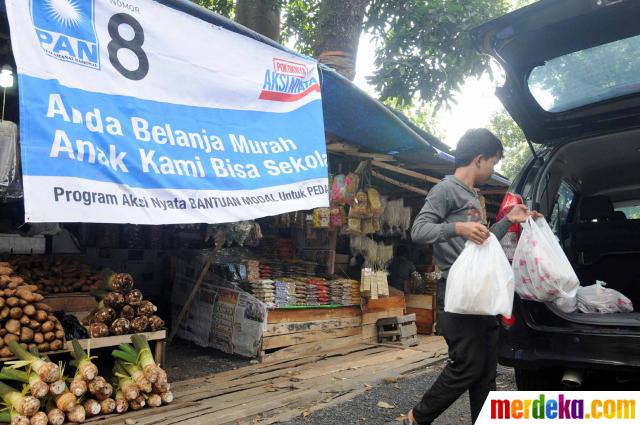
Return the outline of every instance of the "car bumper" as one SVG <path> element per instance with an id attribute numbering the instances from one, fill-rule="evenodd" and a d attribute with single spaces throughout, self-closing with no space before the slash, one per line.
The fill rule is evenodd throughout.
<path id="1" fill-rule="evenodd" d="M 501 331 L 499 349 L 499 361 L 502 365 L 525 369 L 562 368 L 601 369 L 640 372 L 640 333 L 616 329 L 578 328 L 569 324 L 564 327 L 539 326 L 523 319 L 521 305 L 516 314 L 516 324 L 510 327 L 502 326 Z"/>

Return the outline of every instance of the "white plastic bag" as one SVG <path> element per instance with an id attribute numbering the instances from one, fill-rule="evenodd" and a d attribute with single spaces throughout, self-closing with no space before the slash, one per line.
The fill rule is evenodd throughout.
<path id="1" fill-rule="evenodd" d="M 489 238 L 481 246 L 471 242 L 467 242 L 465 248 L 450 269 L 447 280 L 445 298 L 445 312 L 479 315 L 501 315 L 510 317 L 512 312 L 514 293 L 514 285 L 513 272 L 498 240 L 492 233 Z"/>
<path id="2" fill-rule="evenodd" d="M 577 297 L 573 297 L 569 298 L 560 297 L 555 299 L 552 303 L 560 310 L 565 313 L 571 313 L 575 312 L 578 308 Z"/>
<path id="3" fill-rule="evenodd" d="M 515 291 L 524 299 L 543 302 L 556 300 L 562 298 L 570 300 L 575 298 L 579 282 L 574 270 L 555 236 L 544 218 L 540 218 L 534 221 L 530 218 L 527 222 L 521 224 L 522 228 L 522 233 L 515 252 L 512 265 L 515 279 Z M 560 302 L 561 305 L 568 304 Z"/>
<path id="4" fill-rule="evenodd" d="M 628 298 L 619 292 L 613 289 L 605 288 L 606 282 L 597 281 L 596 284 L 584 287 L 579 287 L 577 293 L 577 302 L 579 310 L 584 313 L 606 313 L 629 312 L 633 311 L 633 304 Z"/>

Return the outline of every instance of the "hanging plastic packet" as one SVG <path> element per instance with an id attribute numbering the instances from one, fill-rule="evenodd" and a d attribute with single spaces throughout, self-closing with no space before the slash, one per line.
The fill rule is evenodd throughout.
<path id="1" fill-rule="evenodd" d="M 362 191 L 357 192 L 355 199 L 351 207 L 350 216 L 365 218 L 370 215 L 370 210 L 368 200 L 368 196 L 366 192 Z"/>
<path id="2" fill-rule="evenodd" d="M 331 185 L 331 192 L 330 199 L 331 203 L 342 205 L 347 202 L 347 188 L 345 182 L 345 176 L 341 174 L 337 174 L 333 179 Z"/>
<path id="3" fill-rule="evenodd" d="M 322 207 L 323 208 L 317 208 L 313 210 L 313 226 L 316 228 L 328 228 L 330 224 L 330 209 Z"/>
<path id="4" fill-rule="evenodd" d="M 330 212 L 330 222 L 332 228 L 339 228 L 343 227 L 345 220 L 345 215 L 344 207 L 340 206 L 332 206 Z"/>
<path id="5" fill-rule="evenodd" d="M 370 212 L 374 215 L 381 215 L 384 211 L 384 209 L 379 192 L 373 188 L 369 188 L 367 191 L 368 200 L 370 207 Z"/>
<path id="6" fill-rule="evenodd" d="M 344 182 L 345 184 L 345 200 L 347 204 L 351 205 L 354 199 L 360 184 L 360 176 L 355 173 L 349 173 L 345 178 Z"/>
<path id="7" fill-rule="evenodd" d="M 366 218 L 361 220 L 361 232 L 365 234 L 372 234 L 376 232 L 376 230 L 373 225 L 373 219 L 371 218 Z"/>

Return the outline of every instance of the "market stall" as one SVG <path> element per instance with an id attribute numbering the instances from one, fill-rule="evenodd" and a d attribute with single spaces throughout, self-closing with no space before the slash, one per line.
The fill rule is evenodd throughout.
<path id="1" fill-rule="evenodd" d="M 225 247 L 218 250 L 183 319 L 179 321 L 180 314 L 192 293 L 209 255 L 209 251 L 194 251 L 175 255 L 172 259 L 174 274 L 172 293 L 172 321 L 177 330 L 178 337 L 228 352 L 269 360 L 288 357 L 330 346 L 375 340 L 375 318 L 403 314 L 404 302 L 402 294 L 387 296 L 369 309 L 361 296 L 361 282 L 337 273 L 329 273 L 335 254 L 335 242 L 339 229 L 313 220 L 314 211 L 304 211 L 259 220 L 254 223 L 240 223 L 227 226 Z M 255 240 L 255 228 L 259 228 L 260 238 Z M 315 211 L 316 219 L 323 211 Z M 244 230 L 250 233 L 246 236 L 242 236 Z"/>
<path id="2" fill-rule="evenodd" d="M 225 249 L 218 253 L 205 280 L 205 287 L 196 293 L 193 303 L 177 335 L 202 345 L 260 358 L 264 361 L 293 358 L 337 346 L 376 341 L 376 320 L 411 313 L 415 314 L 418 333 L 433 334 L 437 274 L 430 247 L 412 246 L 409 236 L 410 227 L 430 187 L 438 182 L 447 170 L 433 171 L 430 175 L 412 169 L 392 156 L 364 150 L 332 138 L 328 143 L 330 170 L 330 206 L 269 217 L 250 223 L 230 225 L 225 233 Z M 189 260 L 178 260 L 178 274 L 174 280 L 172 316 L 175 322 L 204 265 L 206 253 L 191 255 Z M 410 259 L 415 265 L 415 271 L 400 290 L 388 287 L 387 271 L 399 245 L 410 246 Z M 486 187 L 488 199 L 494 199 L 505 186 Z M 486 222 L 495 221 L 495 212 L 488 208 L 484 213 Z M 246 315 L 246 305 L 253 305 L 250 311 L 259 313 Z"/>

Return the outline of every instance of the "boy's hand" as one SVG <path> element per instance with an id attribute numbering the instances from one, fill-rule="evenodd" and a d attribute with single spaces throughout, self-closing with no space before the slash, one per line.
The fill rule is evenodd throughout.
<path id="1" fill-rule="evenodd" d="M 489 237 L 489 230 L 485 226 L 480 223 L 474 222 L 456 222 L 455 225 L 455 230 L 457 235 L 462 236 L 466 239 L 480 245 Z"/>
<path id="2" fill-rule="evenodd" d="M 515 223 L 522 223 L 526 221 L 530 217 L 534 216 L 534 218 L 537 218 L 528 208 L 526 205 L 520 204 L 516 204 L 518 205 L 514 205 L 510 212 L 507 214 L 507 218 L 510 222 Z"/>

